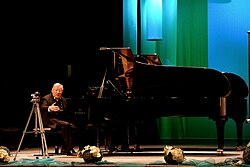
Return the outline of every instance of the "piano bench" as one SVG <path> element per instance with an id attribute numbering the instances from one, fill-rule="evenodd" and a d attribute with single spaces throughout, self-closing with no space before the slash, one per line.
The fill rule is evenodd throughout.
<path id="1" fill-rule="evenodd" d="M 62 134 L 61 133 L 61 131 L 59 131 L 49 128 L 44 128 L 45 134 L 47 145 L 48 147 L 52 145 L 54 146 L 54 151 L 53 153 L 49 153 L 49 155 L 54 154 L 59 154 L 59 148 L 61 144 L 62 146 L 62 141 L 61 137 L 62 139 L 61 135 L 60 137 L 57 136 Z"/>

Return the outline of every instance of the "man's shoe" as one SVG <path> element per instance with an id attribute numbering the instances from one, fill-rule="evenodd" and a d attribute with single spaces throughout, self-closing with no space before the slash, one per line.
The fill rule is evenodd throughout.
<path id="1" fill-rule="evenodd" d="M 63 155 L 67 155 L 67 151 L 63 149 L 61 151 L 62 156 Z"/>
<path id="2" fill-rule="evenodd" d="M 78 153 L 73 149 L 70 151 L 75 154 Z"/>
<path id="3" fill-rule="evenodd" d="M 65 155 L 69 156 L 73 156 L 74 154 L 70 152 L 66 152 L 68 153 Z"/>
<path id="4" fill-rule="evenodd" d="M 61 152 L 62 155 L 76 155 L 77 154 L 75 150 L 73 148 L 69 150 L 68 150 L 64 147 L 62 147 Z"/>
<path id="5" fill-rule="evenodd" d="M 77 155 L 75 151 L 73 151 L 73 148 L 70 152 L 69 150 L 66 155 L 69 156 L 76 156 Z"/>

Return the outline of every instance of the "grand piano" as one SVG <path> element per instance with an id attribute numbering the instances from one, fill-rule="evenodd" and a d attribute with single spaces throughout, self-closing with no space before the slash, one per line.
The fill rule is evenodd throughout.
<path id="1" fill-rule="evenodd" d="M 173 116 L 188 117 L 207 117 L 215 122 L 217 131 L 217 140 L 218 146 L 217 151 L 217 155 L 223 155 L 224 143 L 224 130 L 225 124 L 229 118 L 233 119 L 236 123 L 237 135 L 237 149 L 242 149 L 243 124 L 246 119 L 247 113 L 247 104 L 248 88 L 244 80 L 239 76 L 235 74 L 226 72 L 222 72 L 206 67 L 194 67 L 162 65 L 159 58 L 156 54 L 150 55 L 134 55 L 129 47 L 124 47 L 120 48 L 100 48 L 100 55 L 105 65 L 102 81 L 97 93 L 91 92 L 91 103 L 95 105 L 93 115 L 98 115 L 99 118 L 95 118 L 97 124 L 104 117 L 118 120 L 133 121 Z"/>

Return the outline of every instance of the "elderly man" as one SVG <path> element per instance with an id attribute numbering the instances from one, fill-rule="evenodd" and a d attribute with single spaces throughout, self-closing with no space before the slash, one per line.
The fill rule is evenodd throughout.
<path id="1" fill-rule="evenodd" d="M 67 118 L 68 118 L 67 114 L 67 110 L 68 104 L 66 98 L 62 96 L 64 88 L 62 84 L 60 83 L 55 83 L 52 88 L 51 92 L 43 97 L 41 99 L 41 112 L 44 125 L 45 126 L 49 127 L 55 130 L 60 130 L 62 134 L 64 145 L 61 151 L 62 154 L 71 155 L 75 155 L 76 153 L 73 148 L 74 148 L 74 145 L 72 132 L 75 127 L 74 125 L 68 122 Z"/>

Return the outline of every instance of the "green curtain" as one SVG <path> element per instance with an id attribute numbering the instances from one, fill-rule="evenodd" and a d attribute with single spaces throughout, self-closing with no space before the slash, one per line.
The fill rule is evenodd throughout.
<path id="1" fill-rule="evenodd" d="M 197 66 L 208 67 L 208 48 L 207 13 L 207 0 L 177 0 L 177 17 L 176 15 L 177 20 L 176 45 L 176 55 L 169 55 L 168 64 L 179 66 Z M 198 118 L 176 117 L 163 117 L 158 120 L 159 133 L 160 133 L 161 139 L 175 139 L 177 140 L 182 139 L 203 138 L 209 138 L 214 137 L 217 135 L 212 136 L 209 132 L 213 131 L 213 122 L 207 118 Z M 208 133 L 204 134 L 198 132 L 200 128 L 197 128 L 197 125 L 202 126 Z M 167 40 L 169 44 L 172 41 Z"/>
<path id="2" fill-rule="evenodd" d="M 197 66 L 208 67 L 208 31 L 207 26 L 208 28 L 207 21 L 207 0 L 178 0 L 177 8 L 177 57 L 177 66 Z"/>

